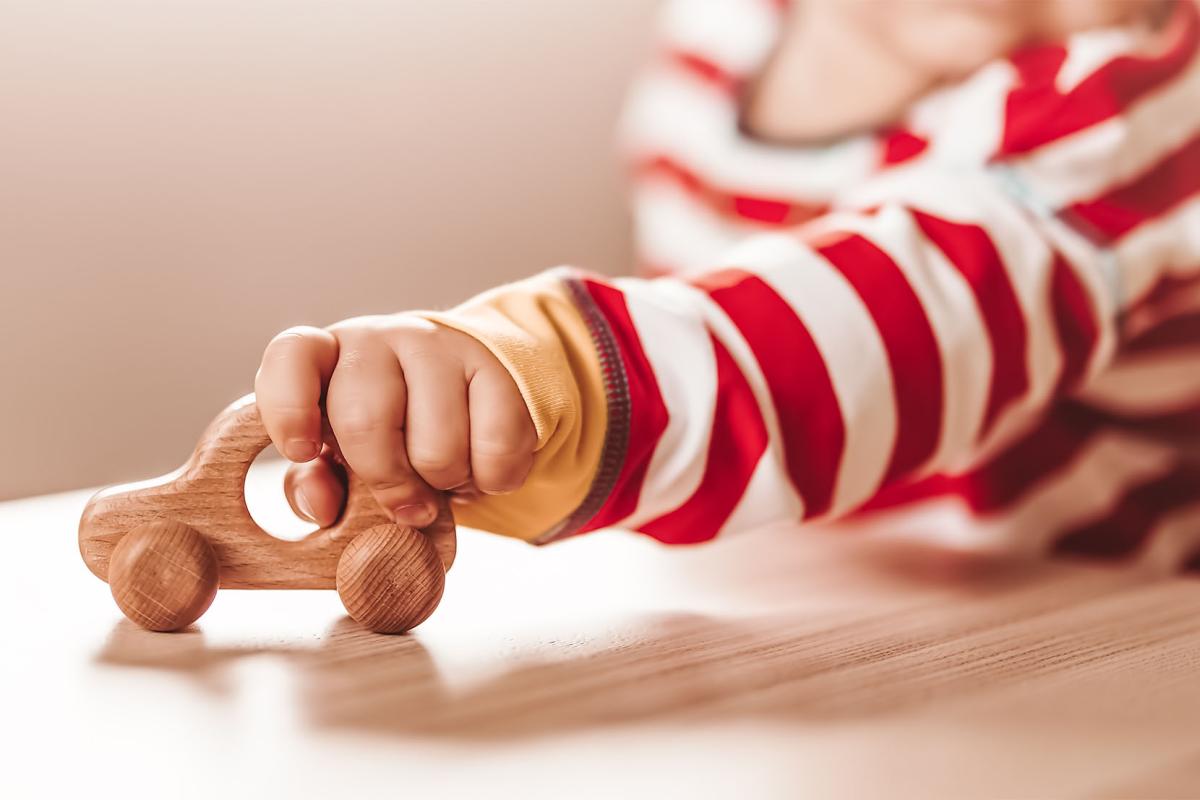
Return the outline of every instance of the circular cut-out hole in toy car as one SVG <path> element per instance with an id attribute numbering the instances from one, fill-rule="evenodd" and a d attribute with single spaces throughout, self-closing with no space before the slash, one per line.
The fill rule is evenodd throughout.
<path id="1" fill-rule="evenodd" d="M 268 447 L 253 462 L 247 474 L 246 485 L 252 489 L 245 492 L 247 507 L 251 516 L 261 529 L 276 538 L 292 541 L 301 539 L 318 529 L 318 525 L 297 516 L 290 506 L 283 490 L 283 481 L 289 462 L 278 456 L 273 447 Z"/>

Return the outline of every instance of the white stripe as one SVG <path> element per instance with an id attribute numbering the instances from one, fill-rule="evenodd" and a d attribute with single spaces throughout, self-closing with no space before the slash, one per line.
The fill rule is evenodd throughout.
<path id="1" fill-rule="evenodd" d="M 1200 404 L 1200 350 L 1184 351 L 1171 350 L 1161 353 L 1152 353 L 1121 358 L 1077 393 L 1077 398 L 1103 409 L 1123 414 L 1150 415 L 1169 412 Z"/>
<path id="2" fill-rule="evenodd" d="M 835 269 L 793 237 L 782 235 L 763 235 L 730 253 L 730 261 L 760 276 L 787 302 L 808 329 L 826 366 L 845 425 L 845 443 L 830 514 L 840 514 L 866 500 L 877 490 L 888 464 L 896 434 L 896 418 L 891 377 L 885 346 L 868 309 L 848 281 Z"/>
<path id="3" fill-rule="evenodd" d="M 1160 576 L 1178 572 L 1188 560 L 1200 554 L 1200 504 L 1174 511 L 1159 521 L 1150 532 L 1136 562 L 1138 567 L 1149 574 Z"/>
<path id="4" fill-rule="evenodd" d="M 1097 69 L 1117 57 L 1135 52 L 1138 46 L 1147 42 L 1147 29 L 1135 30 L 1129 28 L 1105 28 L 1076 33 L 1068 38 L 1066 44 L 1066 56 L 1055 78 L 1055 88 L 1064 95 L 1074 89 Z"/>
<path id="5" fill-rule="evenodd" d="M 700 56 L 735 74 L 741 75 L 756 69 L 767 54 L 775 39 L 779 28 L 778 13 L 764 0 L 671 0 L 663 8 L 661 26 L 663 43 L 666 47 Z"/>
<path id="6" fill-rule="evenodd" d="M 1066 265 L 1080 283 L 1093 308 L 1098 327 L 1096 340 L 1089 360 L 1080 379 L 1080 385 L 1085 384 L 1106 368 L 1118 350 L 1119 344 L 1117 324 L 1121 287 L 1116 264 L 1109 252 L 1099 249 L 1078 232 L 1056 217 L 1038 217 L 1036 224 L 1052 252 L 1060 253 Z"/>
<path id="7" fill-rule="evenodd" d="M 1007 442 L 1025 426 L 1028 417 L 1038 415 L 1053 398 L 1065 357 L 1060 347 L 1053 312 L 1051 285 L 1053 254 L 1045 239 L 1024 214 L 1007 201 L 985 191 L 979 191 L 979 221 L 997 250 L 1020 305 L 1027 332 L 1026 364 L 1029 386 L 1024 396 L 1003 412 L 988 440 L 998 443 Z M 985 441 L 982 449 L 987 449 L 989 441 Z"/>
<path id="8" fill-rule="evenodd" d="M 645 182 L 636 188 L 633 198 L 636 222 L 635 237 L 639 257 L 644 263 L 668 268 L 681 274 L 694 274 L 716 266 L 731 247 L 744 240 L 749 232 L 727 221 L 684 189 L 671 182 L 655 180 Z"/>
<path id="9" fill-rule="evenodd" d="M 633 157 L 670 155 L 718 186 L 737 187 L 744 191 L 804 203 L 823 203 L 845 185 L 869 176 L 877 163 L 878 145 L 872 137 L 860 136 L 825 147 L 783 148 L 759 144 L 744 137 L 738 128 L 736 108 L 730 98 L 677 71 L 660 70 L 635 84 L 621 123 L 623 141 Z"/>
<path id="10" fill-rule="evenodd" d="M 798 507 L 781 514 L 779 499 L 787 495 L 791 486 L 788 476 L 779 469 L 768 448 L 760 458 L 740 499 L 720 530 L 717 536 L 724 536 L 752 530 L 782 519 L 799 520 Z M 796 513 L 796 516 L 787 516 L 786 513 Z"/>
<path id="11" fill-rule="evenodd" d="M 1162 216 L 1142 224 L 1119 241 L 1114 250 L 1116 260 L 1122 266 L 1123 290 L 1122 297 L 1125 306 L 1135 302 L 1152 289 L 1159 279 L 1165 276 L 1184 277 L 1200 272 L 1200 194 Z"/>
<path id="12" fill-rule="evenodd" d="M 914 105 L 909 115 L 910 127 L 928 137 L 930 144 L 919 160 L 934 159 L 943 165 L 962 164 L 977 165 L 986 162 L 997 150 L 1004 130 L 1005 118 L 1005 98 L 1015 84 L 1017 76 L 1014 67 L 1008 61 L 996 61 L 982 68 L 967 80 L 931 94 Z"/>
<path id="13" fill-rule="evenodd" d="M 709 336 L 703 320 L 693 305 L 668 292 L 632 290 L 625 286 L 625 301 L 643 350 L 656 378 L 661 396 L 668 410 L 668 422 L 649 462 L 637 508 L 625 523 L 629 527 L 635 527 L 680 505 L 694 493 L 702 478 L 707 458 L 717 393 L 716 372 Z"/>
<path id="14" fill-rule="evenodd" d="M 873 217 L 833 215 L 826 224 L 835 229 L 859 232 L 887 253 L 904 275 L 917 297 L 937 341 L 943 374 L 943 404 L 940 442 L 933 456 L 917 473 L 963 465 L 973 452 L 974 441 L 984 413 L 991 381 L 992 359 L 990 341 L 971 288 L 963 277 L 923 235 L 907 211 L 895 205 L 884 208 Z"/>
<path id="15" fill-rule="evenodd" d="M 1050 549 L 1057 534 L 1106 517 L 1130 488 L 1168 473 L 1177 461 L 1177 452 L 1169 445 L 1114 432 L 1098 433 L 1066 469 L 1049 476 L 1015 506 L 996 514 L 975 515 L 960 496 L 948 495 L 866 515 L 844 525 L 890 538 L 915 539 L 961 549 L 1031 555 L 1042 555 Z"/>
<path id="16" fill-rule="evenodd" d="M 803 503 L 787 478 L 779 424 L 765 379 L 750 348 L 734 324 L 716 304 L 702 291 L 674 279 L 666 278 L 653 281 L 619 278 L 614 283 L 626 294 L 641 292 L 663 293 L 675 302 L 691 307 L 703 318 L 708 329 L 726 348 L 750 387 L 765 425 L 768 439 L 764 458 L 769 458 L 770 468 L 780 476 L 775 482 L 777 487 L 767 503 L 769 513 L 776 519 L 800 519 L 803 513 Z M 671 368 L 679 370 L 692 369 L 693 365 L 678 361 Z M 658 515 L 668 513 L 674 508 L 664 508 Z"/>
<path id="17" fill-rule="evenodd" d="M 1200 57 L 1199 53 L 1186 70 L 1169 84 L 1135 102 L 1121 114 L 1009 160 L 1017 174 L 1044 203 L 1060 208 L 1079 202 L 1092 200 L 1117 186 L 1125 184 L 1151 169 L 1162 159 L 1182 146 L 1200 131 Z"/>

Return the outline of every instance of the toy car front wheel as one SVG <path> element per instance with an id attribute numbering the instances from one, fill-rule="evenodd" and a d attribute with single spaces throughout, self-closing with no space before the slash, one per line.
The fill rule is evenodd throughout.
<path id="1" fill-rule="evenodd" d="M 169 521 L 156 521 L 141 525 L 125 534 L 113 550 L 108 569 L 108 579 L 114 600 L 128 618 L 142 627 L 156 631 L 173 631 L 186 627 L 199 618 L 211 605 L 219 586 L 219 563 L 212 547 L 202 534 L 185 524 Z"/>
<path id="2" fill-rule="evenodd" d="M 360 534 L 349 543 L 339 559 L 336 572 L 337 590 L 349 615 L 368 628 L 378 633 L 401 633 L 418 625 L 433 613 L 444 591 L 445 573 L 441 557 L 428 537 L 415 529 L 394 525 L 378 525 Z"/>

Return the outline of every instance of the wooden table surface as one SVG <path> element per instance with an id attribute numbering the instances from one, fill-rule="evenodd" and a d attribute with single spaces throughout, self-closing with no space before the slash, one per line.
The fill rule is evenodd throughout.
<path id="1" fill-rule="evenodd" d="M 0 796 L 242 797 L 413 796 L 631 797 L 966 796 L 1141 797 L 1200 796 L 1200 580 L 1157 580 L 1083 566 L 997 562 L 903 544 L 780 527 L 700 548 L 668 549 L 628 533 L 602 533 L 542 549 L 466 531 L 441 609 L 413 635 L 391 638 L 362 632 L 343 616 L 334 592 L 222 592 L 197 627 L 180 634 L 146 634 L 122 620 L 104 584 L 87 572 L 76 551 L 75 526 L 86 492 L 0 504 L 0 533 L 8 549 L 0 597 L 0 739 Z M 278 473 L 252 474 L 249 498 L 278 495 Z"/>

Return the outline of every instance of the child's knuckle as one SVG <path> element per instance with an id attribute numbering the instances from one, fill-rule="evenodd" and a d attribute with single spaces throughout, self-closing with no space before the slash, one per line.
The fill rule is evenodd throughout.
<path id="1" fill-rule="evenodd" d="M 380 410 L 365 402 L 356 401 L 330 412 L 330 423 L 339 437 L 357 443 L 370 440 L 389 428 L 386 416 Z"/>
<path id="2" fill-rule="evenodd" d="M 466 471 L 463 461 L 453 453 L 437 450 L 415 450 L 409 447 L 409 459 L 415 469 L 423 474 L 427 473 L 440 477 L 454 477 Z"/>

